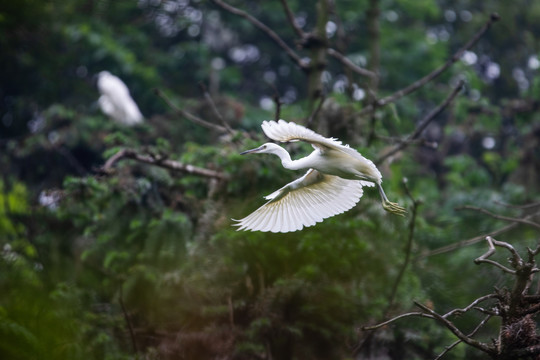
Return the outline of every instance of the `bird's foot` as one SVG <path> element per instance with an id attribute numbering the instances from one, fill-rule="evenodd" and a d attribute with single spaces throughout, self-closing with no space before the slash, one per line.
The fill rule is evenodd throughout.
<path id="1" fill-rule="evenodd" d="M 399 205 L 399 204 L 388 201 L 383 201 L 383 209 L 389 212 L 400 216 L 404 216 L 407 212 L 406 209 Z"/>

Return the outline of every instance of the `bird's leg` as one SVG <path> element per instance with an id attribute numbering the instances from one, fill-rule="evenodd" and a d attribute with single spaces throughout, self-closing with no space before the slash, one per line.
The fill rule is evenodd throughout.
<path id="1" fill-rule="evenodd" d="M 389 201 L 380 183 L 377 182 L 375 183 L 378 188 L 382 201 L 382 203 L 384 210 L 397 215 L 403 216 L 406 214 L 406 210 L 398 204 Z"/>

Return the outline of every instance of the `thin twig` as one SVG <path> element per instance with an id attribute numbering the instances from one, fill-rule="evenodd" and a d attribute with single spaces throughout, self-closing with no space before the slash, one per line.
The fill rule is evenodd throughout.
<path id="1" fill-rule="evenodd" d="M 540 202 L 530 203 L 531 204 L 517 205 L 509 204 L 499 201 L 495 201 L 495 203 L 505 207 L 512 208 L 520 209 L 524 210 L 532 208 L 538 207 L 540 206 Z"/>
<path id="2" fill-rule="evenodd" d="M 397 91 L 392 94 L 377 101 L 377 106 L 384 106 L 397 100 L 404 96 L 409 94 L 417 90 L 424 85 L 437 77 L 452 65 L 460 59 L 464 52 L 474 46 L 483 35 L 491 26 L 492 24 L 500 19 L 500 15 L 493 13 L 488 20 L 476 34 L 461 48 L 449 59 L 441 66 L 417 81 L 404 88 Z M 368 105 L 357 114 L 362 115 L 368 114 L 377 108 L 372 105 Z"/>
<path id="3" fill-rule="evenodd" d="M 306 121 L 306 124 L 309 128 L 313 122 L 313 121 L 321 109 L 323 104 L 326 99 L 326 95 L 322 94 L 320 96 L 319 102 L 317 106 L 313 111 Z"/>
<path id="4" fill-rule="evenodd" d="M 418 256 L 415 260 L 423 259 L 424 258 L 445 253 L 477 243 L 483 240 L 488 236 L 495 236 L 510 230 L 518 226 L 518 223 L 512 223 L 491 232 L 452 244 L 435 249 L 424 253 Z M 530 218 L 531 216 L 525 217 Z"/>
<path id="5" fill-rule="evenodd" d="M 409 135 L 405 140 L 401 142 L 396 145 L 384 155 L 375 161 L 375 164 L 379 164 L 391 156 L 407 147 L 413 141 L 420 136 L 422 132 L 454 99 L 462 88 L 464 83 L 461 80 L 452 91 L 442 103 L 435 108 L 422 119 L 419 124 L 416 128 L 414 132 Z"/>
<path id="6" fill-rule="evenodd" d="M 375 330 L 390 324 L 400 319 L 408 317 L 416 316 L 421 317 L 425 317 L 429 318 L 434 319 L 434 317 L 424 312 L 412 312 L 408 313 L 402 314 L 383 322 L 375 325 L 369 326 L 364 326 L 360 329 L 368 331 Z"/>
<path id="7" fill-rule="evenodd" d="M 140 162 L 158 166 L 172 170 L 212 178 L 216 178 L 222 180 L 226 180 L 230 177 L 225 173 L 208 169 L 202 168 L 168 159 L 158 158 L 148 155 L 140 154 L 131 149 L 122 149 L 108 159 L 104 166 L 100 169 L 106 173 L 110 173 L 115 163 L 122 159 L 132 159 Z"/>
<path id="8" fill-rule="evenodd" d="M 210 106 L 213 112 L 217 118 L 221 123 L 226 130 L 230 135 L 235 135 L 235 133 L 229 125 L 225 120 L 217 108 L 217 107 L 206 87 L 203 83 L 200 83 L 201 90 L 203 91 L 203 95 Z"/>
<path id="9" fill-rule="evenodd" d="M 530 307 L 525 309 L 525 310 L 518 313 L 518 316 L 521 317 L 526 316 L 524 315 L 532 314 L 536 313 L 540 311 L 540 304 L 537 304 Z"/>
<path id="10" fill-rule="evenodd" d="M 540 242 L 534 250 L 529 248 L 527 248 L 527 249 L 529 256 L 529 261 L 532 262 L 533 262 L 535 256 L 539 254 L 540 252 Z"/>
<path id="11" fill-rule="evenodd" d="M 487 259 L 491 256 L 496 252 L 495 245 L 497 245 L 495 240 L 491 237 L 487 235 L 486 239 L 489 248 L 487 252 L 482 255 L 474 260 L 475 264 L 486 263 L 493 265 L 499 268 L 505 272 L 515 275 L 516 271 L 508 268 L 499 263 L 495 261 Z M 515 251 L 514 249 L 514 253 L 519 257 Z"/>
<path id="12" fill-rule="evenodd" d="M 277 122 L 278 121 L 281 119 L 281 107 L 282 103 L 280 99 L 280 95 L 278 90 L 276 86 L 274 84 L 270 84 L 273 88 L 274 90 L 273 99 L 276 105 L 274 120 Z"/>
<path id="13" fill-rule="evenodd" d="M 510 251 L 513 256 L 513 260 L 515 264 L 517 264 L 521 265 L 523 262 L 522 258 L 512 245 L 506 242 L 500 241 L 498 241 L 494 239 L 490 236 L 489 236 L 485 239 L 489 242 L 487 243 L 491 243 L 495 246 L 503 247 Z"/>
<path id="14" fill-rule="evenodd" d="M 291 26 L 297 35 L 302 39 L 305 37 L 305 33 L 297 24 L 295 20 L 294 14 L 292 12 L 287 2 L 287 0 L 280 0 L 287 16 L 287 18 Z"/>
<path id="15" fill-rule="evenodd" d="M 468 337 L 472 338 L 487 322 L 492 316 L 493 315 L 487 315 L 477 326 L 472 332 L 467 335 Z M 438 360 L 440 359 L 447 353 L 456 346 L 462 342 L 464 342 L 460 339 L 459 339 L 453 343 L 445 348 L 446 349 L 433 360 Z"/>
<path id="16" fill-rule="evenodd" d="M 411 218 L 409 224 L 409 229 L 407 243 L 405 249 L 405 259 L 400 269 L 397 277 L 393 285 L 390 297 L 388 301 L 387 310 L 390 310 L 391 306 L 393 305 L 398 288 L 401 281 L 410 262 L 411 255 L 416 221 L 417 212 L 419 205 L 422 203 L 413 197 L 407 184 L 407 179 L 403 179 L 403 183 L 405 188 L 406 193 L 411 200 L 413 205 L 411 212 Z"/>
<path id="17" fill-rule="evenodd" d="M 441 316 L 445 318 L 446 318 L 450 316 L 459 315 L 469 311 L 470 310 L 480 303 L 489 299 L 498 298 L 498 295 L 493 293 L 481 297 L 476 299 L 470 304 L 466 307 L 465 308 L 457 309 L 452 310 L 444 315 Z"/>
<path id="18" fill-rule="evenodd" d="M 437 142 L 429 141 L 423 138 L 419 138 L 408 141 L 409 145 L 414 145 L 426 147 L 433 149 L 437 149 L 438 148 L 438 144 Z M 408 142 L 405 140 L 400 138 L 388 136 L 383 135 L 375 134 L 375 138 L 389 143 L 395 144 L 399 143 Z"/>
<path id="19" fill-rule="evenodd" d="M 485 209 L 468 205 L 467 205 L 456 208 L 456 210 L 463 210 L 461 209 L 472 210 L 477 211 L 490 216 L 496 219 L 513 222 L 519 223 L 531 226 L 540 229 L 540 224 L 526 219 L 510 217 L 499 215 L 491 212 Z"/>
<path id="20" fill-rule="evenodd" d="M 168 106 L 172 109 L 177 113 L 187 119 L 199 125 L 207 128 L 213 130 L 220 132 L 227 132 L 227 128 L 216 124 L 211 123 L 196 116 L 184 110 L 179 108 L 175 105 L 172 102 L 162 91 L 156 88 L 154 90 L 156 95 L 158 96 L 166 102 Z"/>
<path id="21" fill-rule="evenodd" d="M 344 55 L 338 51 L 332 48 L 327 48 L 327 54 L 333 57 L 339 61 L 345 66 L 354 72 L 362 76 L 371 78 L 375 78 L 378 76 L 374 72 L 363 68 L 355 64 L 348 58 Z"/>
<path id="22" fill-rule="evenodd" d="M 408 239 L 405 250 L 405 259 L 400 269 L 397 277 L 394 283 L 388 300 L 388 304 L 384 312 L 383 318 L 388 316 L 394 303 L 398 288 L 401 282 L 407 268 L 410 262 L 416 219 L 417 209 L 421 202 L 413 198 L 407 185 L 407 180 L 403 179 L 404 186 L 407 194 L 413 203 L 412 216 L 409 225 Z M 427 315 L 424 313 L 410 313 L 398 316 L 380 324 L 368 327 L 362 327 L 363 330 L 375 330 L 401 318 L 409 316 L 415 316 L 432 317 Z M 357 344 L 353 351 L 353 356 L 356 356 L 363 349 L 365 345 L 369 343 L 376 333 L 373 331 L 368 334 L 362 341 Z"/>
<path id="23" fill-rule="evenodd" d="M 477 340 L 473 339 L 459 330 L 453 323 L 437 313 L 428 307 L 416 301 L 415 300 L 415 305 L 425 311 L 447 327 L 450 331 L 462 341 L 471 346 L 483 351 L 488 354 L 493 354 L 494 350 L 488 345 Z"/>
<path id="24" fill-rule="evenodd" d="M 476 306 L 472 308 L 479 312 L 487 315 L 496 316 L 500 316 L 500 312 L 494 308 L 496 310 L 491 309 L 487 309 L 480 307 Z"/>
<path id="25" fill-rule="evenodd" d="M 240 16 L 244 18 L 250 22 L 256 27 L 262 31 L 281 47 L 287 54 L 302 70 L 307 71 L 309 68 L 309 64 L 302 59 L 292 48 L 290 48 L 280 36 L 266 25 L 248 13 L 231 5 L 224 2 L 220 0 L 212 0 L 214 3 L 230 13 Z"/>
<path id="26" fill-rule="evenodd" d="M 495 261 L 487 259 L 481 259 L 477 258 L 476 260 L 475 258 L 475 263 L 478 264 L 483 263 L 487 263 L 499 268 L 500 269 L 505 272 L 510 274 L 515 275 L 516 273 L 516 271 L 510 269 Z"/>

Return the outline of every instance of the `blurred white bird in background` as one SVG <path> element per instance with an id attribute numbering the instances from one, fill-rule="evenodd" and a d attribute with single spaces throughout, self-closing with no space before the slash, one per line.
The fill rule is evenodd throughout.
<path id="1" fill-rule="evenodd" d="M 98 101 L 98 103 L 102 112 L 114 120 L 124 125 L 131 126 L 141 123 L 143 120 L 143 116 L 134 100 L 132 98 L 127 87 L 121 79 L 107 71 L 102 71 L 98 74 L 97 85 L 98 89 L 101 95 Z"/>
<path id="2" fill-rule="evenodd" d="M 372 161 L 365 158 L 355 150 L 333 138 L 327 138 L 293 122 L 279 121 L 264 121 L 261 126 L 265 134 L 273 140 L 283 142 L 304 141 L 310 143 L 315 150 L 308 156 L 297 160 L 292 160 L 289 153 L 281 147 L 273 143 L 267 143 L 257 148 L 245 151 L 240 154 L 257 153 L 268 153 L 276 155 L 281 159 L 283 167 L 293 170 L 309 169 L 305 175 L 265 197 L 269 201 L 251 214 L 240 220 L 236 220 L 240 230 L 287 232 L 300 230 L 304 227 L 312 226 L 326 218 L 345 212 L 354 207 L 363 195 L 363 186 L 377 186 L 384 210 L 402 216 L 407 212 L 398 204 L 389 201 L 381 185 L 382 181 L 381 174 Z"/>

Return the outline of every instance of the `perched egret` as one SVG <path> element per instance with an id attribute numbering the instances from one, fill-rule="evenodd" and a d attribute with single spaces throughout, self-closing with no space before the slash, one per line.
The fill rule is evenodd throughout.
<path id="1" fill-rule="evenodd" d="M 315 150 L 308 156 L 297 160 L 292 160 L 290 154 L 283 148 L 273 143 L 266 143 L 257 148 L 245 151 L 240 154 L 259 153 L 267 153 L 277 155 L 281 160 L 283 167 L 293 170 L 308 169 L 306 174 L 265 197 L 269 201 L 251 214 L 233 224 L 241 230 L 287 232 L 300 230 L 304 227 L 312 226 L 326 218 L 345 212 L 355 206 L 362 196 L 364 186 L 377 186 L 382 200 L 382 206 L 386 211 L 403 216 L 406 212 L 404 208 L 397 204 L 389 201 L 381 185 L 382 181 L 381 174 L 372 161 L 365 158 L 355 150 L 333 138 L 326 138 L 319 134 L 296 123 L 280 120 L 278 121 L 264 121 L 261 126 L 265 134 L 273 140 L 283 142 L 304 141 L 310 143 Z"/>
<path id="2" fill-rule="evenodd" d="M 143 121 L 143 117 L 137 105 L 130 95 L 128 88 L 121 79 L 113 75 L 107 71 L 101 71 L 98 75 L 97 86 L 101 95 L 98 101 L 98 103 L 103 113 L 120 123 L 129 126 L 135 125 Z"/>

